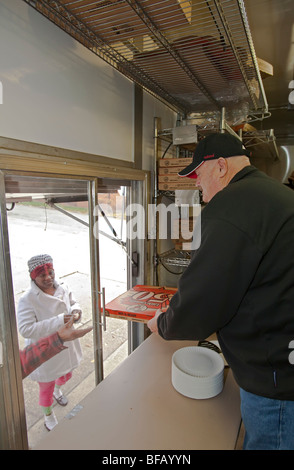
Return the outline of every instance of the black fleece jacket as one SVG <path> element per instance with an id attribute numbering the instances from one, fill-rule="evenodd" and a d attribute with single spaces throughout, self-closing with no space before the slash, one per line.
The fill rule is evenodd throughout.
<path id="1" fill-rule="evenodd" d="M 204 339 L 216 332 L 223 353 L 233 372 L 239 386 L 252 393 L 270 398 L 294 400 L 294 361 L 291 352 L 294 348 L 294 191 L 264 174 L 252 166 L 248 166 L 239 172 L 223 190 L 216 194 L 203 210 L 201 220 L 201 245 L 194 253 L 191 262 L 179 280 L 178 291 L 171 300 L 168 311 L 158 317 L 158 330 L 160 335 L 167 340 L 197 340 Z"/>

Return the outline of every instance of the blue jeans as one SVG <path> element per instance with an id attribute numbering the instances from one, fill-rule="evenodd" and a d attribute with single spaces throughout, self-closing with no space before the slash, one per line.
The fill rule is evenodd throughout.
<path id="1" fill-rule="evenodd" d="M 245 436 L 243 450 L 294 450 L 294 401 L 279 400 L 262 397 L 245 391 L 246 390 L 240 389 L 241 403 L 241 412 L 245 430 Z"/>

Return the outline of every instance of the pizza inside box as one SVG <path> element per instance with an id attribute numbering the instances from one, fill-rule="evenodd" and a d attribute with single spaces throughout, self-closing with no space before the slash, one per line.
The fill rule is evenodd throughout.
<path id="1" fill-rule="evenodd" d="M 165 309 L 168 307 L 170 300 L 177 290 L 176 288 L 163 287 L 153 286 L 137 285 L 132 288 L 111 301 L 105 305 L 105 312 L 107 316 L 126 319 L 129 320 L 147 322 L 153 317 L 158 309 Z"/>

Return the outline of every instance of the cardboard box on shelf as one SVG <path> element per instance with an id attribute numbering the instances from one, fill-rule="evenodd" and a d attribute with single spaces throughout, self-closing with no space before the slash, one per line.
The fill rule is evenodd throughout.
<path id="1" fill-rule="evenodd" d="M 191 251 L 192 249 L 192 242 L 182 242 L 178 241 L 174 243 L 175 250 L 180 251 Z"/>
<path id="2" fill-rule="evenodd" d="M 174 239 L 180 239 L 189 240 L 193 236 L 193 232 L 194 228 L 197 218 L 190 217 L 189 219 L 181 219 L 181 218 L 173 220 L 171 232 L 171 238 Z"/>
<path id="3" fill-rule="evenodd" d="M 105 312 L 107 316 L 135 321 L 148 322 L 155 314 L 157 309 L 167 309 L 170 300 L 177 290 L 176 288 L 140 285 L 137 285 L 122 294 L 113 300 L 107 303 L 105 307 Z"/>
<path id="4" fill-rule="evenodd" d="M 181 167 L 183 168 L 187 166 L 191 163 L 193 159 L 191 158 L 162 158 L 158 160 L 158 166 L 161 167 L 172 167 L 170 166 L 177 167 Z"/>
<path id="5" fill-rule="evenodd" d="M 158 189 L 161 190 L 166 190 L 185 189 L 197 189 L 195 182 L 192 182 L 195 180 L 191 180 L 187 178 L 187 181 L 183 182 L 182 181 L 176 182 L 158 182 Z"/>
<path id="6" fill-rule="evenodd" d="M 178 172 L 182 170 L 182 169 L 186 167 L 184 166 L 179 167 L 175 166 L 166 166 L 162 167 L 158 167 L 158 175 L 160 176 L 171 175 L 178 175 Z"/>
<path id="7" fill-rule="evenodd" d="M 176 174 L 169 174 L 167 175 L 159 175 L 158 178 L 158 182 L 161 183 L 182 183 L 186 181 L 181 177 Z M 190 181 L 191 183 L 191 180 Z"/>
<path id="8" fill-rule="evenodd" d="M 166 158 L 158 160 L 158 189 L 161 190 L 191 189 L 196 189 L 195 180 L 178 176 L 178 172 L 187 166 L 192 162 L 192 158 Z"/>
<path id="9" fill-rule="evenodd" d="M 174 219 L 172 226 L 171 237 L 173 243 L 176 250 L 185 251 L 190 251 L 192 248 L 192 242 L 194 234 L 194 230 L 195 224 L 199 216 L 194 217 Z"/>
<path id="10" fill-rule="evenodd" d="M 180 189 L 196 189 L 196 184 L 194 179 L 184 178 L 181 177 L 176 174 L 169 174 L 167 175 L 159 175 L 158 178 L 158 188 L 163 190 L 166 189 L 173 189 L 171 190 Z"/>

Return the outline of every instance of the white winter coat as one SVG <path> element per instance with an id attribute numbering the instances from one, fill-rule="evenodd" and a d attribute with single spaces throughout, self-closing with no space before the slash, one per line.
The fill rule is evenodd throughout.
<path id="1" fill-rule="evenodd" d="M 19 301 L 17 312 L 19 333 L 26 339 L 26 345 L 33 343 L 42 338 L 56 332 L 64 323 L 64 314 L 70 314 L 74 310 L 80 308 L 69 289 L 64 283 L 59 283 L 55 281 L 56 292 L 53 296 L 45 293 L 31 280 L 31 286 L 22 296 Z M 82 353 L 79 340 L 76 340 L 64 343 L 67 348 L 43 364 L 30 374 L 30 378 L 38 382 L 49 382 L 55 380 L 71 371 L 78 366 L 82 358 Z"/>

